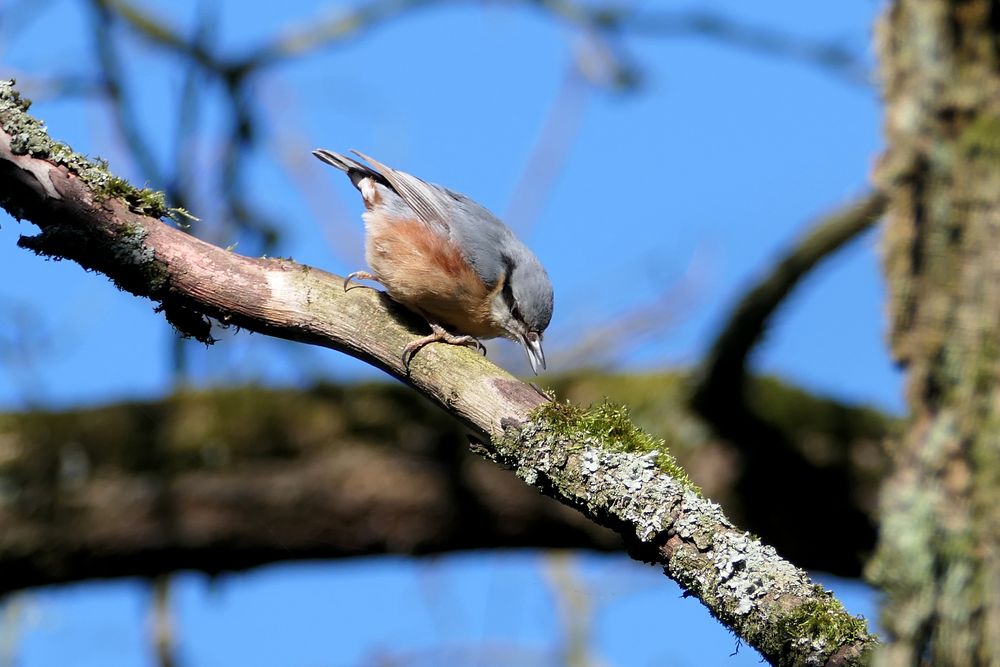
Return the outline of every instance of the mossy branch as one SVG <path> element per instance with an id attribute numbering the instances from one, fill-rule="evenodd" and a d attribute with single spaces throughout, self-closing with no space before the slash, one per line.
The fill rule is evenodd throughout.
<path id="1" fill-rule="evenodd" d="M 18 244 L 46 256 L 70 259 L 109 276 L 120 288 L 158 302 L 173 324 L 208 341 L 208 318 L 270 335 L 332 348 L 362 359 L 409 384 L 472 429 L 481 443 L 481 450 L 548 495 L 578 509 L 595 522 L 615 529 L 629 542 L 632 555 L 660 565 L 744 640 L 776 664 L 859 664 L 874 641 L 860 620 L 852 619 L 831 595 L 811 583 L 805 573 L 779 557 L 774 550 L 729 523 L 718 506 L 701 497 L 687 482 L 658 467 L 659 454 L 621 451 L 646 441 L 624 426 L 623 412 L 566 412 L 545 405 L 551 400 L 468 349 L 442 345 L 428 346 L 404 369 L 399 352 L 425 325 L 373 290 L 343 290 L 341 277 L 287 260 L 247 258 L 200 241 L 159 220 L 167 211 L 162 201 L 111 176 L 107 169 L 50 140 L 8 81 L 0 84 L 0 202 L 8 211 L 41 227 L 41 234 L 20 239 Z"/>

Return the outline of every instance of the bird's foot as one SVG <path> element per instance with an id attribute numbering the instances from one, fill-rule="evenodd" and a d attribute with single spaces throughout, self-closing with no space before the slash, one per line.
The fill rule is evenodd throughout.
<path id="1" fill-rule="evenodd" d="M 349 284 L 352 279 L 365 280 L 379 282 L 376 276 L 369 272 L 365 271 L 356 271 L 345 277 L 343 285 L 345 292 L 353 287 L 362 286 L 364 285 L 358 285 L 350 286 Z"/>
<path id="2" fill-rule="evenodd" d="M 434 323 L 430 323 L 433 333 L 429 335 L 411 342 L 405 346 L 402 355 L 402 360 L 404 367 L 409 368 L 409 364 L 415 354 L 426 345 L 436 342 L 441 342 L 452 345 L 461 345 L 475 348 L 485 356 L 486 348 L 476 337 L 469 335 L 460 335 L 452 334 L 442 327 Z"/>

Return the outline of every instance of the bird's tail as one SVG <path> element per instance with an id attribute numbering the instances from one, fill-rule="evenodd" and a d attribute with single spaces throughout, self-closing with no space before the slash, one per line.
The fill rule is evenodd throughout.
<path id="1" fill-rule="evenodd" d="M 347 173 L 353 184 L 360 189 L 359 182 L 364 178 L 372 178 L 376 181 L 386 185 L 388 184 L 382 175 L 365 165 L 350 157 L 324 149 L 317 149 L 312 151 L 313 155 L 325 163 Z"/>

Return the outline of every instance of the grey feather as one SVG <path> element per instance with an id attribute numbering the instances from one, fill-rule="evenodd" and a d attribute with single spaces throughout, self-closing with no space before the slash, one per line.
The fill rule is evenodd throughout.
<path id="1" fill-rule="evenodd" d="M 398 171 L 358 151 L 352 149 L 351 151 L 375 167 L 378 171 L 421 219 L 427 224 L 433 226 L 440 225 L 449 226 L 449 210 L 442 200 L 440 188 L 427 183 L 420 179 L 404 172 Z"/>
<path id="2" fill-rule="evenodd" d="M 551 283 L 546 271 L 532 251 L 514 235 L 510 229 L 487 209 L 463 195 L 434 185 L 449 198 L 449 233 L 484 282 L 492 288 L 501 277 L 506 277 L 522 319 L 531 330 L 542 333 L 550 323 L 553 307 L 553 292 Z"/>
<path id="3" fill-rule="evenodd" d="M 360 180 L 364 178 L 369 177 L 388 186 L 388 182 L 377 172 L 350 157 L 324 149 L 317 149 L 312 151 L 313 155 L 322 161 L 334 167 L 347 173 L 356 188 Z"/>
<path id="4" fill-rule="evenodd" d="M 483 282 L 492 289 L 502 277 L 507 280 L 521 317 L 531 330 L 540 333 L 548 326 L 553 311 L 553 291 L 548 275 L 535 255 L 513 233 L 509 228 L 488 210 L 466 196 L 392 168 L 356 150 L 350 151 L 374 167 L 373 169 L 347 156 L 321 149 L 313 152 L 319 159 L 348 173 L 355 186 L 361 178 L 371 177 L 387 189 L 382 205 L 395 210 L 408 209 L 437 232 L 447 236 L 461 251 Z"/>

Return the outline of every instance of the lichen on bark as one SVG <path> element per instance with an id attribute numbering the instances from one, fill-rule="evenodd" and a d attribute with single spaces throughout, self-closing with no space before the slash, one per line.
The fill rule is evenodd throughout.
<path id="1" fill-rule="evenodd" d="M 544 421 L 561 436 L 578 442 L 590 436 L 600 439 L 604 447 L 623 452 L 637 453 L 655 462 L 657 467 L 687 488 L 701 493 L 671 454 L 665 441 L 642 431 L 632 421 L 627 406 L 614 404 L 607 400 L 586 409 L 569 402 L 552 401 L 541 405 L 532 415 L 534 419 Z"/>
<path id="2" fill-rule="evenodd" d="M 998 664 L 1000 657 L 1000 473 L 1000 405 L 995 398 L 1000 376 L 1000 151 L 1000 36 L 997 3 L 984 0 L 895 0 L 880 26 L 879 43 L 885 92 L 888 147 L 875 176 L 890 199 L 884 248 L 894 355 L 908 369 L 907 392 L 911 415 L 906 434 L 894 443 L 891 453 L 897 468 L 883 489 L 881 541 L 868 574 L 888 593 L 882 616 L 888 640 L 876 661 L 884 665 L 963 665 Z"/>
<path id="3" fill-rule="evenodd" d="M 633 428 L 622 427 L 620 410 L 606 403 L 589 410 L 553 403 L 538 408 L 527 422 L 511 423 L 485 448 L 494 459 L 514 469 L 521 479 L 568 503 L 577 505 L 599 522 L 635 539 L 627 546 L 634 557 L 663 565 L 665 572 L 704 602 L 712 613 L 777 665 L 825 665 L 837 655 L 838 664 L 862 664 L 875 641 L 863 618 L 852 617 L 830 593 L 812 584 L 804 572 L 779 557 L 774 548 L 732 525 L 718 505 L 702 497 L 695 486 L 671 465 L 660 468 L 661 445 Z"/>
<path id="4" fill-rule="evenodd" d="M 99 198 L 119 198 L 128 203 L 130 209 L 134 212 L 158 218 L 171 215 L 163 193 L 146 188 L 135 188 L 124 179 L 109 172 L 107 163 L 100 159 L 92 160 L 74 151 L 67 145 L 50 138 L 43 123 L 27 113 L 32 103 L 15 89 L 13 80 L 0 81 L 0 127 L 11 136 L 11 150 L 16 155 L 27 155 L 45 159 L 55 164 L 64 166 L 87 183 L 92 193 Z"/>

